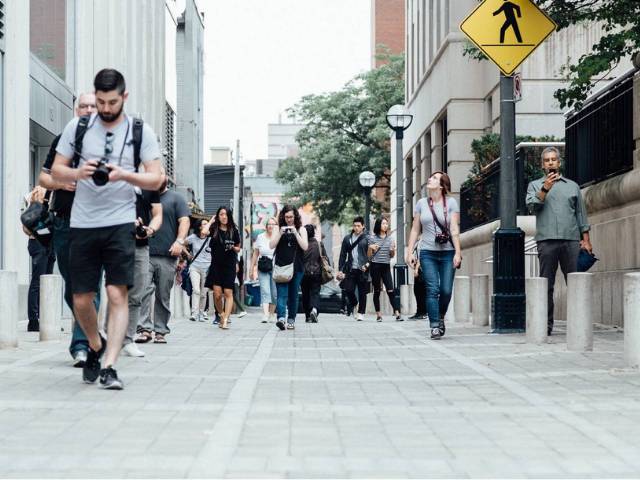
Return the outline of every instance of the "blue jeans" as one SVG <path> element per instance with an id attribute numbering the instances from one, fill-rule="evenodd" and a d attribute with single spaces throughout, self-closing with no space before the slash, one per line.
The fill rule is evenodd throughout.
<path id="1" fill-rule="evenodd" d="M 261 300 L 261 304 L 276 304 L 277 300 L 277 290 L 276 283 L 273 281 L 272 272 L 264 273 L 266 272 L 258 272 L 259 283 L 260 287 Z"/>
<path id="2" fill-rule="evenodd" d="M 426 285 L 426 305 L 427 313 L 431 327 L 437 327 L 441 318 L 443 320 L 446 313 L 451 299 L 455 272 L 453 265 L 453 259 L 456 251 L 450 250 L 440 251 L 420 250 L 420 262 L 422 274 Z"/>
<path id="3" fill-rule="evenodd" d="M 303 277 L 303 272 L 294 272 L 293 278 L 287 283 L 276 283 L 277 293 L 276 313 L 278 319 L 287 318 L 287 323 L 294 323 L 298 308 L 298 294 Z"/>
<path id="4" fill-rule="evenodd" d="M 69 223 L 69 218 L 54 217 L 53 224 L 53 248 L 58 264 L 58 268 L 64 281 L 64 297 L 65 301 L 73 313 L 73 298 L 69 265 L 70 226 Z M 72 356 L 79 350 L 89 351 L 89 346 L 88 341 L 79 323 L 74 320 L 73 324 L 71 344 L 69 350 Z M 98 288 L 97 293 L 94 299 L 94 303 L 97 311 L 99 310 L 100 296 L 100 288 Z"/>

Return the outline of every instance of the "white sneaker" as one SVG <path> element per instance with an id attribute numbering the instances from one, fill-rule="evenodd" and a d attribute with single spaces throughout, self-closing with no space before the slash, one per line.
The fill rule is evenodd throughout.
<path id="1" fill-rule="evenodd" d="M 268 319 L 269 323 L 274 323 L 276 319 L 276 317 L 275 313 L 270 313 Z"/>
<path id="2" fill-rule="evenodd" d="M 268 323 L 270 319 L 270 315 L 266 314 L 263 314 L 263 318 L 261 322 L 262 323 Z"/>
<path id="3" fill-rule="evenodd" d="M 238 319 L 239 318 L 241 318 L 247 315 L 247 312 L 246 311 L 242 311 L 237 314 Z"/>
<path id="4" fill-rule="evenodd" d="M 364 315 L 359 313 L 356 316 L 356 320 L 359 321 L 363 321 L 364 319 Z"/>
<path id="5" fill-rule="evenodd" d="M 122 349 L 122 353 L 125 355 L 133 357 L 144 357 L 145 353 L 139 349 L 135 343 L 131 343 L 124 345 Z"/>
<path id="6" fill-rule="evenodd" d="M 208 317 L 206 313 L 202 312 L 201 311 L 198 315 L 198 322 L 206 322 L 208 321 Z"/>

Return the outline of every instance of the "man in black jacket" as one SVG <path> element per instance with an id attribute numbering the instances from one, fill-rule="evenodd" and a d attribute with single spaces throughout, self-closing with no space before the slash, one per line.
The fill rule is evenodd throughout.
<path id="1" fill-rule="evenodd" d="M 342 280 L 342 287 L 346 291 L 348 303 L 348 314 L 352 313 L 356 303 L 358 306 L 358 312 L 356 316 L 356 321 L 363 321 L 366 308 L 366 297 L 369 289 L 368 260 L 367 252 L 368 248 L 368 240 L 367 233 L 364 229 L 364 220 L 360 215 L 354 219 L 352 227 L 352 232 L 346 235 L 342 242 L 339 260 L 339 271 L 337 275 L 338 280 Z M 358 297 L 355 293 L 356 287 L 358 291 Z"/>

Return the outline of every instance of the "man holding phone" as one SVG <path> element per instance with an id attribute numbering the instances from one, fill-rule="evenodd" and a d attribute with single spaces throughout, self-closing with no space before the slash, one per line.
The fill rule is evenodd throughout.
<path id="1" fill-rule="evenodd" d="M 530 183 L 527 190 L 526 203 L 532 213 L 536 215 L 536 239 L 540 269 L 540 275 L 548 280 L 548 335 L 552 332 L 554 322 L 553 315 L 554 310 L 553 295 L 558 263 L 566 280 L 567 274 L 577 272 L 577 262 L 580 248 L 592 253 L 586 209 L 579 186 L 574 182 L 564 177 L 560 171 L 561 164 L 560 153 L 556 147 L 548 147 L 542 151 L 542 167 L 545 173 L 543 177 Z"/>

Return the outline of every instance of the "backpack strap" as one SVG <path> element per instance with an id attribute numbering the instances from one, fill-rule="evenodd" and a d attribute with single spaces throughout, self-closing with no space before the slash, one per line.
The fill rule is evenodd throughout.
<path id="1" fill-rule="evenodd" d="M 72 168 L 77 168 L 79 164 L 83 146 L 83 140 L 85 135 L 88 128 L 88 124 L 90 119 L 90 115 L 86 115 L 79 118 L 79 120 L 76 128 L 74 146 L 74 154 L 72 160 Z"/>
<path id="2" fill-rule="evenodd" d="M 140 155 L 141 149 L 143 130 L 144 121 L 139 118 L 134 118 L 133 121 L 132 133 L 132 137 L 134 152 L 134 163 L 135 171 L 138 172 L 141 161 Z"/>

